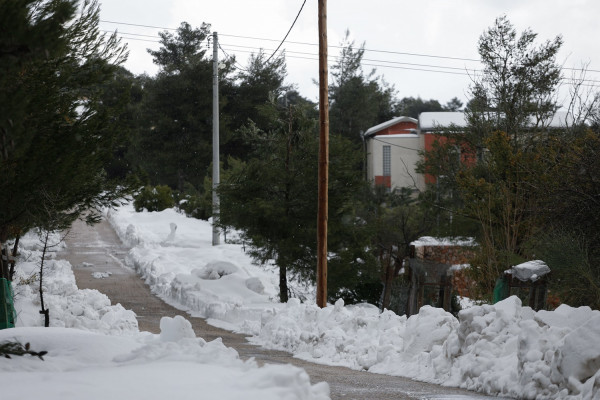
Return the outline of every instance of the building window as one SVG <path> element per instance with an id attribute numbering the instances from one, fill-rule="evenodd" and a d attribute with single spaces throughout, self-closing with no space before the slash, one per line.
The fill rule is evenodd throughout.
<path id="1" fill-rule="evenodd" d="M 383 176 L 391 176 L 391 146 L 387 145 L 389 146 L 383 146 Z"/>

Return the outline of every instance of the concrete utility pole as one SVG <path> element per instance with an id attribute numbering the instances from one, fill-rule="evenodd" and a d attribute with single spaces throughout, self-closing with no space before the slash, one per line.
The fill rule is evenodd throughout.
<path id="1" fill-rule="evenodd" d="M 220 235 L 217 226 L 218 220 L 219 206 L 220 204 L 217 189 L 220 182 L 219 140 L 219 100 L 218 77 L 218 36 L 217 32 L 213 32 L 213 159 L 212 182 L 212 213 L 213 219 L 212 242 L 213 246 L 220 244 Z"/>
<path id="2" fill-rule="evenodd" d="M 328 54 L 327 39 L 327 9 L 326 0 L 318 0 L 318 20 L 319 42 L 319 111 L 320 125 L 318 179 L 317 253 L 317 295 L 316 302 L 319 307 L 324 308 L 327 304 L 327 232 L 328 210 L 328 175 L 329 153 L 329 113 L 328 90 L 328 69 L 327 58 Z"/>

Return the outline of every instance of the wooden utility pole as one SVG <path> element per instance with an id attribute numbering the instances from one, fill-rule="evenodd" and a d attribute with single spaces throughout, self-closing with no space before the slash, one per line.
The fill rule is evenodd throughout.
<path id="1" fill-rule="evenodd" d="M 317 295 L 316 302 L 319 307 L 326 307 L 327 301 L 327 232 L 328 210 L 328 176 L 329 154 L 329 113 L 328 90 L 328 64 L 327 59 L 328 55 L 327 38 L 327 4 L 326 0 L 318 0 L 318 20 L 319 42 L 319 109 L 320 127 L 318 173 L 318 194 L 317 239 Z"/>

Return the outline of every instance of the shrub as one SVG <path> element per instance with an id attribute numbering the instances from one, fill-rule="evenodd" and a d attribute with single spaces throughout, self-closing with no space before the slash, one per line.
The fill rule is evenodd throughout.
<path id="1" fill-rule="evenodd" d="M 137 212 L 139 212 L 145 209 L 148 211 L 161 211 L 168 208 L 174 207 L 175 203 L 172 191 L 170 187 L 165 185 L 160 185 L 155 187 L 147 186 L 142 189 L 134 198 L 134 207 Z"/>
<path id="2" fill-rule="evenodd" d="M 204 184 L 200 191 L 191 184 L 187 182 L 184 186 L 184 193 L 179 196 L 178 203 L 178 207 L 186 216 L 204 220 L 208 220 L 212 215 L 212 200 L 211 183 L 210 179 L 205 178 Z"/>

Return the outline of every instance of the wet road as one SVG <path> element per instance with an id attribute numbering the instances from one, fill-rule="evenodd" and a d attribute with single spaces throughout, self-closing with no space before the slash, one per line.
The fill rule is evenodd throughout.
<path id="1" fill-rule="evenodd" d="M 67 238 L 67 249 L 60 253 L 58 257 L 67 259 L 72 265 L 78 287 L 96 289 L 108 296 L 114 304 L 119 303 L 136 313 L 140 330 L 156 333 L 160 332 L 159 323 L 162 316 L 184 315 L 192 324 L 197 336 L 209 341 L 220 337 L 225 345 L 235 348 L 243 359 L 254 357 L 259 364 L 291 364 L 305 369 L 311 378 L 312 383 L 324 381 L 329 383 L 331 390 L 331 398 L 337 400 L 341 399 L 354 400 L 370 399 L 374 400 L 409 399 L 482 399 L 489 397 L 468 391 L 419 382 L 404 378 L 352 370 L 344 367 L 335 367 L 310 363 L 294 358 L 289 353 L 264 349 L 248 343 L 243 335 L 237 334 L 208 325 L 203 319 L 190 317 L 183 312 L 170 306 L 152 294 L 150 289 L 133 270 L 123 264 L 129 248 L 123 245 L 110 225 L 104 221 L 90 228 L 77 220 Z M 92 277 L 93 272 L 111 273 L 108 277 L 100 279 Z"/>

